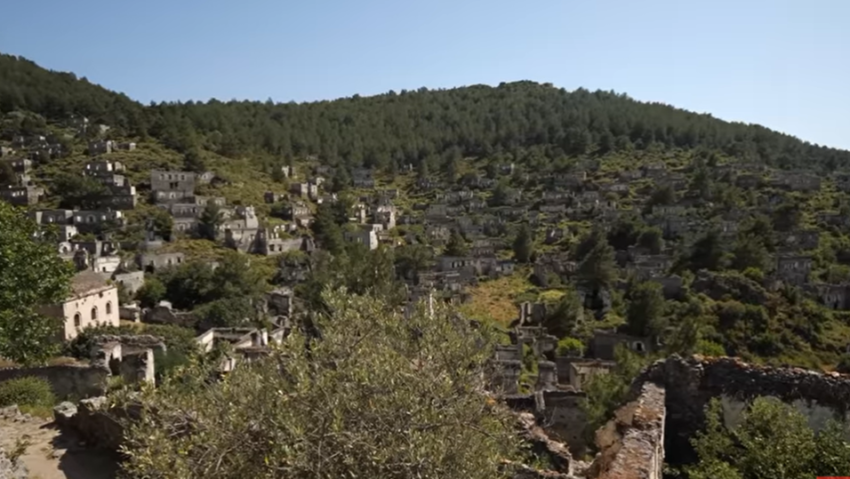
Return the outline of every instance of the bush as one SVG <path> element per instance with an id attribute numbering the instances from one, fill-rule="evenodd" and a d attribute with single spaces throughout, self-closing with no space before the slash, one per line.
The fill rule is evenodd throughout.
<path id="1" fill-rule="evenodd" d="M 16 404 L 20 406 L 51 407 L 56 403 L 56 399 L 48 382 L 44 379 L 33 377 L 23 377 L 21 378 L 13 379 L 0 383 L 0 407 L 10 406 Z"/>
<path id="2" fill-rule="evenodd" d="M 565 337 L 558 342 L 557 351 L 557 356 L 581 356 L 584 352 L 584 345 L 581 340 L 569 337 Z"/>

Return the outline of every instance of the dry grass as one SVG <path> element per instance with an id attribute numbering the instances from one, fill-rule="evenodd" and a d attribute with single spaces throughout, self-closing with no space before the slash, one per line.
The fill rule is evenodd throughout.
<path id="1" fill-rule="evenodd" d="M 520 295 L 536 288 L 527 279 L 529 272 L 525 270 L 520 270 L 514 275 L 491 281 L 482 282 L 476 287 L 470 289 L 471 301 L 461 307 L 462 312 L 471 317 L 476 319 L 493 321 L 502 325 L 507 325 L 517 318 L 517 308 L 515 301 Z"/>

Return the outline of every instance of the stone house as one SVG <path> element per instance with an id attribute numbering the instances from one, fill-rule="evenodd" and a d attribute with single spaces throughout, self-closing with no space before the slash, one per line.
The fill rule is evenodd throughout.
<path id="1" fill-rule="evenodd" d="M 112 153 L 115 148 L 115 142 L 111 140 L 100 140 L 98 141 L 92 141 L 88 143 L 88 151 L 91 156 L 95 156 L 99 155 Z"/>
<path id="2" fill-rule="evenodd" d="M 846 310 L 850 309 L 850 284 L 826 284 L 824 285 L 818 285 L 812 288 L 814 292 L 823 305 L 834 310 Z"/>
<path id="3" fill-rule="evenodd" d="M 192 196 L 194 193 L 197 175 L 194 172 L 182 171 L 151 170 L 151 190 L 154 192 L 180 192 L 184 194 L 180 197 Z"/>
<path id="4" fill-rule="evenodd" d="M 107 226 L 123 227 L 125 223 L 125 217 L 121 211 L 98 210 L 79 210 L 74 212 L 73 223 L 81 233 L 94 233 Z"/>
<path id="5" fill-rule="evenodd" d="M 476 258 L 487 257 L 494 257 L 501 245 L 497 245 L 494 241 L 487 239 L 483 240 L 477 240 L 472 243 L 469 250 L 469 255 Z"/>
<path id="6" fill-rule="evenodd" d="M 634 181 L 642 178 L 644 173 L 640 170 L 622 170 L 617 173 L 618 177 L 621 181 Z"/>
<path id="7" fill-rule="evenodd" d="M 494 189 L 498 182 L 494 179 L 488 178 L 486 176 L 478 175 L 463 180 L 463 184 L 474 189 L 483 190 L 487 190 Z"/>
<path id="8" fill-rule="evenodd" d="M 556 360 L 559 384 L 570 386 L 575 391 L 582 391 L 588 380 L 594 376 L 600 374 L 607 374 L 616 365 L 616 361 L 597 359 L 588 359 L 580 357 L 558 356 Z"/>
<path id="9" fill-rule="evenodd" d="M 107 284 L 100 274 L 86 270 L 75 275 L 71 282 L 71 294 L 60 304 L 46 306 L 41 309 L 42 314 L 60 319 L 64 321 L 60 335 L 63 340 L 70 340 L 74 338 L 85 328 L 103 325 L 119 326 L 119 304 L 116 286 Z"/>
<path id="10" fill-rule="evenodd" d="M 787 248 L 798 250 L 808 250 L 817 249 L 819 245 L 819 230 L 799 230 L 786 233 L 785 235 L 781 237 L 780 242 Z"/>
<path id="11" fill-rule="evenodd" d="M 222 221 L 218 231 L 223 232 L 225 246 L 242 251 L 249 251 L 256 238 L 257 233 L 260 227 L 258 218 L 254 209 L 252 206 L 237 206 L 234 212 L 235 216 Z"/>
<path id="12" fill-rule="evenodd" d="M 663 162 L 659 162 L 646 165 L 642 167 L 643 175 L 644 177 L 653 178 L 659 178 L 667 174 L 667 166 Z"/>
<path id="13" fill-rule="evenodd" d="M 834 179 L 835 186 L 838 191 L 846 192 L 850 192 L 850 173 L 843 172 L 835 174 Z"/>
<path id="14" fill-rule="evenodd" d="M 787 283 L 800 286 L 807 283 L 812 266 L 812 257 L 801 255 L 784 255 L 777 257 L 776 273 L 779 279 Z"/>
<path id="15" fill-rule="evenodd" d="M 288 287 L 279 287 L 266 294 L 266 300 L 269 312 L 277 316 L 291 317 L 293 312 L 294 302 L 294 293 L 292 289 Z"/>
<path id="16" fill-rule="evenodd" d="M 58 210 L 36 210 L 31 212 L 30 216 L 36 223 L 44 225 L 54 224 L 59 225 L 69 225 L 74 223 L 74 210 L 66 210 L 60 209 Z"/>
<path id="17" fill-rule="evenodd" d="M 389 230 L 396 227 L 396 218 L 397 212 L 395 207 L 390 205 L 388 205 L 375 207 L 372 215 L 373 222 L 377 224 L 381 224 L 384 230 Z"/>
<path id="18" fill-rule="evenodd" d="M 633 336 L 610 331 L 596 331 L 588 343 L 588 356 L 595 359 L 610 360 L 615 360 L 615 350 L 618 346 L 622 345 L 635 352 L 642 353 L 648 353 L 653 351 L 654 345 L 650 338 Z"/>
<path id="19" fill-rule="evenodd" d="M 582 185 L 587 179 L 587 175 L 586 171 L 578 170 L 579 171 L 556 173 L 550 176 L 554 185 L 562 187 L 574 188 Z"/>
<path id="20" fill-rule="evenodd" d="M 433 203 L 428 205 L 425 214 L 426 217 L 435 218 L 447 218 L 448 216 L 447 210 L 448 206 L 442 203 Z"/>
<path id="21" fill-rule="evenodd" d="M 178 252 L 176 253 L 142 253 L 136 256 L 136 260 L 138 267 L 149 273 L 153 273 L 158 270 L 178 266 L 184 262 L 185 256 L 183 253 Z"/>
<path id="22" fill-rule="evenodd" d="M 373 250 L 378 248 L 379 242 L 375 229 L 370 226 L 368 227 L 363 227 L 352 230 L 347 230 L 343 232 L 343 239 L 348 242 L 361 244 L 367 247 L 368 249 Z"/>
<path id="23" fill-rule="evenodd" d="M 563 215 L 567 213 L 568 208 L 567 208 L 566 204 L 548 204 L 544 203 L 539 206 L 539 211 L 548 215 L 553 216 Z"/>
<path id="24" fill-rule="evenodd" d="M 461 190 L 457 191 L 446 191 L 437 192 L 435 196 L 435 200 L 439 202 L 444 202 L 450 204 L 458 204 L 465 201 L 471 200 L 474 196 L 473 192 L 469 190 Z"/>
<path id="25" fill-rule="evenodd" d="M 743 189 L 751 189 L 756 188 L 761 185 L 762 181 L 762 176 L 757 174 L 739 174 L 735 179 L 735 185 Z"/>
<path id="26" fill-rule="evenodd" d="M 533 266 L 533 274 L 537 282 L 544 287 L 550 286 L 549 285 L 551 275 L 557 277 L 559 281 L 565 282 L 570 280 L 574 274 L 577 268 L 577 263 L 570 259 L 568 254 L 561 252 L 555 252 L 553 253 L 547 253 L 539 254 Z"/>
<path id="27" fill-rule="evenodd" d="M 438 180 L 429 178 L 421 178 L 416 181 L 416 186 L 419 190 L 426 191 L 430 191 L 441 187 L 442 185 Z"/>
<path id="28" fill-rule="evenodd" d="M 15 150 L 12 148 L 4 146 L 0 146 L 0 158 L 7 157 L 13 154 Z"/>
<path id="29" fill-rule="evenodd" d="M 123 286 L 128 294 L 134 294 L 144 285 L 145 277 L 144 271 L 133 271 L 129 272 L 117 273 L 113 275 L 113 280 L 115 284 Z"/>
<path id="30" fill-rule="evenodd" d="M 121 142 L 123 143 L 118 143 L 114 145 L 114 149 L 116 150 L 129 151 L 134 151 L 138 145 L 134 142 Z"/>
<path id="31" fill-rule="evenodd" d="M 301 183 L 294 183 L 290 185 L 290 193 L 298 197 L 302 198 L 317 199 L 319 194 L 319 189 L 318 185 L 308 182 L 303 182 Z"/>
<path id="32" fill-rule="evenodd" d="M 35 185 L 30 184 L 22 186 L 10 185 L 0 186 L 0 199 L 17 206 L 29 206 L 37 204 L 45 194 L 44 189 Z"/>
<path id="33" fill-rule="evenodd" d="M 304 217 L 311 216 L 312 213 L 308 205 L 302 202 L 294 202 L 288 207 L 286 212 L 288 219 L 293 220 L 300 217 Z"/>
<path id="34" fill-rule="evenodd" d="M 564 228 L 556 227 L 548 227 L 545 233 L 544 243 L 548 245 L 554 244 L 560 241 L 565 238 L 566 234 Z"/>
<path id="35" fill-rule="evenodd" d="M 4 163 L 8 164 L 15 173 L 27 175 L 31 172 L 33 164 L 32 160 L 25 158 L 12 158 L 10 159 L 6 159 L 0 160 Z"/>
<path id="36" fill-rule="evenodd" d="M 776 179 L 779 184 L 793 191 L 802 191 L 806 192 L 811 191 L 818 191 L 821 187 L 821 177 L 805 171 L 791 171 L 789 172 L 783 172 L 777 175 Z"/>
<path id="37" fill-rule="evenodd" d="M 484 199 L 476 198 L 472 198 L 465 201 L 463 204 L 467 212 L 472 212 L 481 211 L 487 208 L 487 203 Z"/>
<path id="38" fill-rule="evenodd" d="M 254 243 L 249 249 L 251 253 L 269 256 L 274 256 L 291 251 L 305 250 L 306 238 L 282 238 L 279 229 L 275 228 L 267 228 L 258 230 Z"/>

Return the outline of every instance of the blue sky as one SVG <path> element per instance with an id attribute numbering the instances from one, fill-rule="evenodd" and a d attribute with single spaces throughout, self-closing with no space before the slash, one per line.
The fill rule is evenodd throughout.
<path id="1" fill-rule="evenodd" d="M 70 71 L 141 101 L 231 99 L 316 100 L 405 89 L 447 87 L 528 79 L 567 88 L 612 89 L 640 100 L 657 101 L 731 120 L 758 123 L 817 143 L 850 149 L 850 7 L 850 0 L 428 0 L 317 0 L 300 2 L 280 0 L 148 0 L 144 2 L 93 0 L 4 0 L 0 51 L 27 57 L 48 68 Z"/>

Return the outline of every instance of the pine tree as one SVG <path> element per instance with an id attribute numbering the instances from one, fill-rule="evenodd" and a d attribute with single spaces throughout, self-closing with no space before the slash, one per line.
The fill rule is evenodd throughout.
<path id="1" fill-rule="evenodd" d="M 521 263 L 528 263 L 532 257 L 533 251 L 533 242 L 532 233 L 527 223 L 523 223 L 521 226 L 513 243 L 513 252 L 516 260 Z"/>

